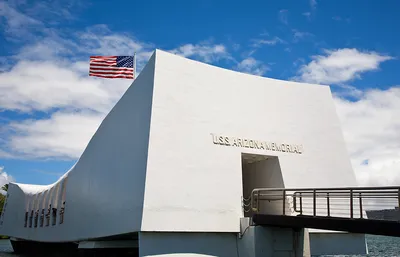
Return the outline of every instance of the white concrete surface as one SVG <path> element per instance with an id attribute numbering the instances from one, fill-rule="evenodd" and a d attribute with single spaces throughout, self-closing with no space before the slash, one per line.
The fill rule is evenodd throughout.
<path id="1" fill-rule="evenodd" d="M 239 232 L 238 217 L 242 216 L 241 204 L 242 186 L 241 153 L 249 153 L 278 156 L 285 187 L 319 187 L 356 186 L 356 181 L 347 152 L 329 87 L 270 79 L 234 72 L 183 58 L 157 50 L 152 114 L 142 227 L 142 231 L 168 231 Z M 214 143 L 212 134 L 228 137 L 236 137 L 254 140 L 302 145 L 302 154 L 295 153 L 233 146 L 234 142 L 233 138 L 228 138 L 230 146 Z"/>
<path id="2" fill-rule="evenodd" d="M 312 255 L 356 255 L 367 254 L 368 252 L 367 246 L 365 240 L 365 236 L 362 234 L 340 233 L 309 233 L 310 247 L 310 251 Z"/>

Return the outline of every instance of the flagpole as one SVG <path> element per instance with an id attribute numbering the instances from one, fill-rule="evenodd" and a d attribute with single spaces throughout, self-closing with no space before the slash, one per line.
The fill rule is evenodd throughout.
<path id="1" fill-rule="evenodd" d="M 136 52 L 134 52 L 134 57 L 133 55 L 134 61 L 134 65 L 133 63 L 134 67 L 134 81 L 136 78 Z"/>

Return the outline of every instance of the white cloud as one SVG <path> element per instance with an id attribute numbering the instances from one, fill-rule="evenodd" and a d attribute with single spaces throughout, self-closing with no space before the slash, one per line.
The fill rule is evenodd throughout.
<path id="1" fill-rule="evenodd" d="M 333 16 L 332 19 L 339 22 L 341 21 L 345 21 L 349 23 L 350 21 L 351 23 L 351 19 L 349 18 L 344 18 L 340 16 Z"/>
<path id="2" fill-rule="evenodd" d="M 338 114 L 342 124 L 342 128 L 349 153 L 358 180 L 361 185 L 368 186 L 375 186 L 400 185 L 400 87 L 396 86 L 386 90 L 369 90 L 361 94 L 360 98 L 356 102 L 349 101 L 339 97 L 335 97 L 335 101 Z"/>
<path id="3" fill-rule="evenodd" d="M 311 62 L 306 65 L 304 65 L 300 68 L 298 76 L 294 78 L 295 80 L 313 83 L 332 84 L 346 82 L 355 79 L 360 78 L 360 74 L 364 72 L 376 70 L 379 68 L 379 63 L 392 59 L 392 57 L 374 52 L 370 51 L 361 51 L 354 49 L 344 48 L 346 49 L 330 50 L 326 50 L 324 55 L 313 56 Z"/>
<path id="4" fill-rule="evenodd" d="M 252 57 L 248 57 L 240 62 L 237 66 L 237 69 L 242 72 L 256 75 L 260 75 L 260 76 L 266 73 L 269 69 L 269 67 L 264 64 L 263 63 L 263 62 L 257 60 Z"/>
<path id="5" fill-rule="evenodd" d="M 71 20 L 76 19 L 72 13 L 76 13 L 82 9 L 82 6 L 87 4 L 77 0 L 59 1 L 44 0 L 40 1 L 15 1 L 0 1 L 0 17 L 4 17 L 0 21 L 0 27 L 2 27 L 9 40 L 18 41 L 22 41 L 39 37 L 48 33 L 49 26 L 57 25 L 66 20 Z"/>
<path id="6" fill-rule="evenodd" d="M 59 24 L 61 20 L 72 20 L 76 19 L 74 15 L 81 10 L 84 5 L 87 4 L 78 0 L 57 0 L 59 1 L 47 0 L 29 2 L 24 0 L 22 4 L 17 5 L 18 7 L 23 8 L 27 15 L 40 19 L 42 19 L 45 23 L 53 25 L 55 24 Z"/>
<path id="7" fill-rule="evenodd" d="M 89 55 L 132 55 L 136 52 L 139 67 L 143 66 L 147 61 L 154 50 L 154 45 L 146 42 L 140 41 L 131 35 L 124 33 L 116 33 L 112 31 L 104 24 L 100 24 L 88 27 L 82 31 L 71 32 L 67 31 L 60 31 L 52 29 L 47 29 L 45 35 L 25 45 L 14 58 L 18 60 L 51 60 L 55 59 L 59 61 L 63 59 L 72 60 L 88 61 Z"/>
<path id="8" fill-rule="evenodd" d="M 9 159 L 11 159 L 15 157 L 11 154 L 1 149 L 0 150 L 0 158 Z M 0 146 L 1 148 L 1 144 Z"/>
<path id="9" fill-rule="evenodd" d="M 99 24 L 94 26 L 88 27 L 85 31 L 76 33 L 77 35 L 77 44 L 80 51 L 84 52 L 88 52 L 92 54 L 97 54 L 106 55 L 110 54 L 119 55 L 131 55 L 135 52 L 137 53 L 138 61 L 147 62 L 152 53 L 154 49 L 154 45 L 137 40 L 132 35 L 124 33 L 115 33 L 110 30 L 107 26 L 103 24 Z"/>
<path id="10" fill-rule="evenodd" d="M 315 14 L 317 7 L 317 1 L 315 0 L 309 0 L 310 9 L 311 10 L 307 12 L 303 12 L 302 15 L 306 17 L 308 21 L 311 21 L 312 20 L 312 16 Z"/>
<path id="11" fill-rule="evenodd" d="M 9 139 L 8 146 L 20 158 L 46 158 L 69 159 L 75 159 L 79 157 L 104 118 L 105 114 L 89 112 L 64 112 L 60 111 L 55 113 L 48 119 L 34 120 L 27 120 L 20 122 L 12 122 L 9 127 L 13 132 Z"/>
<path id="12" fill-rule="evenodd" d="M 263 45 L 275 45 L 279 43 L 286 43 L 285 41 L 278 37 L 274 37 L 273 39 L 268 39 L 270 40 L 264 39 L 253 39 L 252 41 L 254 42 L 252 46 L 257 48 L 262 46 Z"/>
<path id="13" fill-rule="evenodd" d="M 39 26 L 43 24 L 39 21 L 18 11 L 8 3 L 3 0 L 0 4 L 0 17 L 3 17 L 3 19 L 0 19 L 0 25 L 5 31 L 9 37 L 16 38 L 24 34 L 24 35 L 33 27 Z"/>
<path id="14" fill-rule="evenodd" d="M 364 92 L 361 90 L 353 86 L 346 84 L 344 84 L 340 83 L 342 84 L 337 84 L 337 86 L 335 91 L 333 94 L 338 97 L 348 98 L 352 98 L 357 99 L 357 100 L 363 96 Z"/>
<path id="15" fill-rule="evenodd" d="M 283 9 L 279 11 L 279 19 L 282 23 L 287 25 L 288 23 L 288 10 L 284 9 Z"/>
<path id="16" fill-rule="evenodd" d="M 296 42 L 300 41 L 300 40 L 305 38 L 308 37 L 313 37 L 314 35 L 312 33 L 299 31 L 299 30 L 294 29 L 292 30 L 293 34 L 293 41 Z"/>
<path id="17" fill-rule="evenodd" d="M 5 25 L 22 35 L 26 35 L 26 42 L 16 55 L 8 57 L 7 68 L 0 73 L 0 111 L 5 110 L 28 114 L 31 119 L 14 121 L 3 121 L 0 131 L 0 157 L 5 158 L 44 158 L 73 159 L 79 157 L 91 137 L 104 117 L 133 81 L 117 79 L 113 80 L 88 77 L 89 55 L 117 55 L 137 53 L 139 71 L 153 51 L 153 45 L 137 40 L 129 34 L 111 32 L 106 25 L 91 26 L 82 31 L 73 32 L 46 28 L 43 24 L 7 5 L 0 3 L 13 12 L 7 14 Z M 25 26 L 30 23 L 46 32 L 32 36 L 34 32 L 25 30 Z M 39 5 L 35 5 L 25 13 L 36 13 L 43 8 Z M 55 15 L 68 14 L 58 9 Z M 46 113 L 47 119 L 41 113 Z"/>
<path id="18" fill-rule="evenodd" d="M 4 171 L 4 167 L 0 166 L 0 188 L 6 184 L 7 184 L 11 182 L 15 182 L 15 180 L 12 176 L 8 174 Z M 2 190 L 0 190 L 1 193 L 4 193 L 4 191 Z"/>
<path id="19" fill-rule="evenodd" d="M 27 112 L 35 111 L 50 111 L 54 108 L 61 108 L 88 109 L 104 113 L 109 110 L 131 83 L 127 81 L 120 80 L 110 81 L 92 78 L 87 75 L 87 71 L 84 73 L 73 69 L 80 65 L 80 62 L 70 63 L 58 63 L 55 61 L 19 61 L 9 72 L 0 73 L 0 109 L 4 109 Z M 87 67 L 88 70 L 88 63 L 85 63 Z"/>
<path id="20" fill-rule="evenodd" d="M 317 5 L 317 1 L 315 0 L 309 0 L 310 6 L 312 9 L 316 9 Z"/>
<path id="21" fill-rule="evenodd" d="M 170 50 L 170 52 L 181 56 L 188 57 L 193 57 L 198 58 L 203 61 L 210 63 L 211 62 L 217 61 L 221 59 L 232 59 L 226 48 L 223 44 L 212 44 L 206 41 L 207 42 L 202 42 L 198 44 L 186 44 L 179 47 L 175 49 Z"/>
<path id="22" fill-rule="evenodd" d="M 142 63 L 147 62 L 143 59 L 150 51 L 148 45 L 119 34 L 107 33 L 107 29 L 103 28 L 103 34 L 99 33 L 96 37 L 90 32 L 81 33 L 77 39 L 77 43 L 55 37 L 47 37 L 22 49 L 21 54 L 25 53 L 26 48 L 37 49 L 23 58 L 18 54 L 16 58 L 17 62 L 10 70 L 0 73 L 0 109 L 29 113 L 33 119 L 14 122 L 6 124 L 0 132 L 3 139 L 0 145 L 0 156 L 4 158 L 54 158 L 73 159 L 78 157 L 96 130 L 101 121 L 126 90 L 133 81 L 119 79 L 111 80 L 89 77 L 88 72 L 89 65 L 88 60 L 74 59 L 86 51 L 86 55 L 91 54 L 114 54 L 131 47 L 136 47 Z M 76 55 L 66 59 L 59 52 L 67 54 L 62 47 L 75 50 Z M 50 42 L 55 42 L 61 46 L 56 54 L 51 48 L 45 46 Z M 35 115 L 37 111 L 49 113 L 50 118 L 42 119 Z M 38 57 L 46 56 L 47 60 Z"/>
<path id="23" fill-rule="evenodd" d="M 139 71 L 147 61 L 154 49 L 152 44 L 142 42 L 129 35 L 121 33 L 114 33 L 103 24 L 89 27 L 83 31 L 67 33 L 49 29 L 45 35 L 34 40 L 23 46 L 17 54 L 8 58 L 11 62 L 6 64 L 10 67 L 0 74 L 0 111 L 4 109 L 23 112 L 42 111 L 51 112 L 56 108 L 62 108 L 78 110 L 91 110 L 102 113 L 108 112 L 132 81 L 119 79 L 113 80 L 108 80 L 90 77 L 88 76 L 89 62 L 89 55 L 124 55 L 137 53 L 137 67 Z"/>
<path id="24" fill-rule="evenodd" d="M 343 90 L 335 93 L 334 98 L 351 161 L 359 183 L 365 186 L 383 186 L 400 184 L 400 139 L 400 87 L 393 87 L 387 90 L 373 90 L 363 91 L 345 83 L 358 78 L 364 72 L 377 70 L 382 62 L 392 59 L 392 57 L 374 52 L 365 52 L 354 49 L 340 49 L 333 51 L 326 51 L 324 56 L 314 56 L 311 62 L 301 66 L 297 80 L 314 83 L 335 83 Z M 355 101 L 346 100 L 350 95 Z"/>
<path id="25" fill-rule="evenodd" d="M 311 16 L 311 12 L 305 12 L 301 14 L 305 16 L 306 16 L 309 20 Z"/>
<path id="26" fill-rule="evenodd" d="M 60 57 L 66 54 L 72 53 L 74 47 L 66 45 L 66 42 L 62 42 L 62 40 L 57 41 L 54 37 L 46 37 L 44 40 L 36 41 L 35 40 L 32 44 L 26 45 L 20 50 L 18 54 L 17 54 L 12 57 L 16 60 L 52 60 Z"/>

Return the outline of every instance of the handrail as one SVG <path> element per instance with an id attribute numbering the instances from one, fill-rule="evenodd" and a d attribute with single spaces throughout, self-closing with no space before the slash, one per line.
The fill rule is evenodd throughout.
<path id="1" fill-rule="evenodd" d="M 328 190 L 332 191 L 339 190 L 348 190 L 352 189 L 361 190 L 373 190 L 382 189 L 386 190 L 395 189 L 400 189 L 400 186 L 389 186 L 385 187 L 331 187 L 311 188 L 306 188 L 308 187 L 300 188 L 256 188 L 252 190 L 255 191 L 263 190 L 268 191 L 280 191 L 284 190 L 289 191 L 297 191 L 302 190 L 306 191 L 317 190 Z"/>
<path id="2" fill-rule="evenodd" d="M 337 217 L 360 218 L 366 218 L 367 213 L 371 213 L 372 210 L 390 208 L 390 211 L 395 210 L 393 218 L 400 221 L 400 186 L 390 186 L 388 187 L 342 187 L 320 188 L 259 188 L 253 189 L 249 198 L 243 200 L 243 208 L 245 212 L 261 214 L 260 213 L 280 215 L 301 215 Z"/>

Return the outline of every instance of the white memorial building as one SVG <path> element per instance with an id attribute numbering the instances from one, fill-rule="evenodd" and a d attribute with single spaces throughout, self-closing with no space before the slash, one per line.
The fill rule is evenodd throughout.
<path id="1" fill-rule="evenodd" d="M 1 217 L 0 234 L 10 236 L 15 247 L 15 242 L 76 243 L 81 247 L 95 241 L 99 245 L 114 237 L 135 241 L 139 256 L 221 256 L 232 257 L 279 256 L 272 253 L 294 248 L 290 231 L 273 228 L 243 228 L 244 212 L 241 199 L 248 197 L 254 188 L 296 188 L 357 186 L 329 86 L 318 85 L 285 81 L 250 75 L 217 67 L 156 50 L 141 73 L 103 121 L 74 166 L 54 184 L 45 186 L 10 183 L 4 212 Z M 301 243 L 295 256 L 306 254 L 366 252 L 365 236 L 331 231 L 306 230 L 300 237 Z"/>

